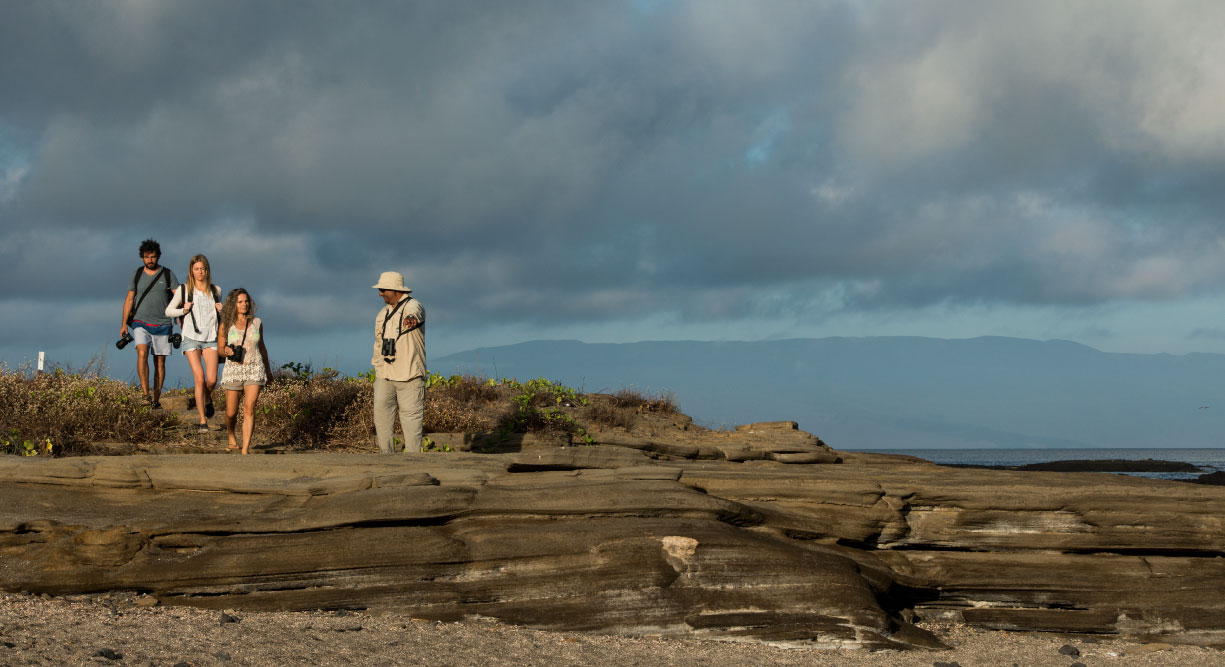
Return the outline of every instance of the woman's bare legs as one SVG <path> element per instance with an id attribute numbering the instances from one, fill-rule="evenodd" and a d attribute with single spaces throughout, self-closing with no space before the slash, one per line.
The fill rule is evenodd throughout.
<path id="1" fill-rule="evenodd" d="M 243 388 L 244 400 L 244 408 L 243 435 L 242 454 L 249 454 L 249 449 L 252 439 L 255 422 L 255 407 L 257 399 L 262 388 L 260 385 L 248 385 Z M 227 390 L 227 414 L 229 403 L 228 396 L 232 393 Z M 232 392 L 236 394 L 239 392 Z"/>
<path id="2" fill-rule="evenodd" d="M 228 449 L 238 449 L 235 431 L 240 398 L 244 391 L 225 389 L 226 401 L 226 411 L 225 420 L 229 444 Z"/>
<path id="3" fill-rule="evenodd" d="M 204 406 L 211 404 L 213 393 L 218 381 L 218 375 L 219 359 L 215 347 L 210 347 L 202 350 L 203 355 L 202 357 L 204 372 Z M 200 398 L 197 394 L 197 405 L 201 406 Z M 197 392 L 199 392 L 199 384 L 197 381 Z"/>
<path id="4" fill-rule="evenodd" d="M 193 374 L 194 382 L 194 392 L 196 405 L 199 417 L 199 423 L 204 426 L 207 422 L 205 411 L 205 403 L 206 399 L 205 388 L 205 371 L 201 361 L 201 350 L 190 350 L 185 353 Z"/>

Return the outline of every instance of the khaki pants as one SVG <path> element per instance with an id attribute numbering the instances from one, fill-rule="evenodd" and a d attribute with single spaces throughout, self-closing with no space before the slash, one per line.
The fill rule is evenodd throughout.
<path id="1" fill-rule="evenodd" d="M 395 381 L 378 378 L 374 380 L 373 404 L 373 415 L 376 432 L 376 440 L 381 452 L 389 454 L 397 452 L 394 442 L 395 420 L 398 412 L 405 441 L 405 452 L 419 452 L 422 440 L 422 425 L 424 410 L 425 378 L 418 377 L 407 381 Z"/>

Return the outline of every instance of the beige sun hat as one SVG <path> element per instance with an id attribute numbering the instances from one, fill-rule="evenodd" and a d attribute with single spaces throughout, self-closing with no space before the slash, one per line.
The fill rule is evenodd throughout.
<path id="1" fill-rule="evenodd" d="M 403 275 L 399 272 L 389 271 L 381 274 L 377 283 L 371 287 L 381 290 L 388 290 L 408 293 L 413 291 L 405 286 Z"/>

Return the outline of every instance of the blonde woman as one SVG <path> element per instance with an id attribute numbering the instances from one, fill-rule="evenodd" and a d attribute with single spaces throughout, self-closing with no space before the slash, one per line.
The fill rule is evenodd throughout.
<path id="1" fill-rule="evenodd" d="M 212 399 L 213 390 L 217 383 L 218 371 L 217 337 L 220 313 L 222 308 L 220 287 L 212 283 L 210 266 L 207 258 L 202 254 L 197 254 L 189 260 L 188 281 L 176 288 L 164 314 L 172 318 L 182 318 L 182 351 L 189 362 L 193 373 L 196 405 L 199 416 L 199 432 L 209 431 L 208 419 L 213 417 L 215 411 Z"/>
<path id="2" fill-rule="evenodd" d="M 245 289 L 238 288 L 229 292 L 222 310 L 217 352 L 227 359 L 221 383 L 226 393 L 226 426 L 229 443 L 228 450 L 238 449 L 235 430 L 239 403 L 241 399 L 244 407 L 243 437 L 241 454 L 249 454 L 255 422 L 255 405 L 262 387 L 272 374 L 264 339 L 261 320 L 255 316 L 256 304 Z"/>

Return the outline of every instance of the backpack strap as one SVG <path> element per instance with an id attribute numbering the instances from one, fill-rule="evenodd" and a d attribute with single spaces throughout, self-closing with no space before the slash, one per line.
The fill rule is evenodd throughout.
<path id="1" fill-rule="evenodd" d="M 216 284 L 212 284 L 212 288 L 214 295 L 214 301 L 218 304 L 222 304 L 221 290 Z M 217 328 L 217 338 L 220 342 L 221 318 L 220 312 L 216 318 Z"/>
<path id="2" fill-rule="evenodd" d="M 130 326 L 136 312 L 156 283 L 159 276 L 155 275 L 136 302 L 129 314 L 128 325 Z M 143 266 L 138 268 L 133 277 L 133 287 L 138 286 L 138 279 L 140 274 L 143 270 Z M 164 266 L 159 273 L 165 280 L 167 286 L 166 289 L 169 290 L 169 277 Z"/>
<path id="3" fill-rule="evenodd" d="M 180 285 L 184 291 L 184 301 L 187 303 L 194 303 L 194 289 L 189 289 L 187 284 L 184 283 Z M 198 334 L 200 333 L 195 315 L 194 308 L 189 313 L 195 332 Z"/>

